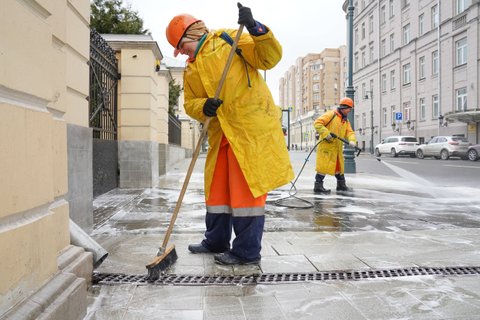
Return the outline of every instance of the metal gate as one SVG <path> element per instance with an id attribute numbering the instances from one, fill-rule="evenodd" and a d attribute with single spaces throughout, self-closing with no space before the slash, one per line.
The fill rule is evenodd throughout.
<path id="1" fill-rule="evenodd" d="M 93 162 L 92 166 L 93 176 L 93 195 L 95 197 L 111 190 L 118 186 L 118 152 L 117 129 L 117 86 L 120 76 L 118 72 L 118 63 L 116 57 L 115 52 L 101 36 L 99 33 L 91 28 L 90 37 L 90 58 L 89 62 L 90 68 L 89 114 L 89 125 L 93 131 Z"/>
<path id="2" fill-rule="evenodd" d="M 100 34 L 91 28 L 90 37 L 90 82 L 89 105 L 90 127 L 93 128 L 93 138 L 105 140 L 117 140 L 117 85 L 119 77 L 115 52 L 100 35 Z"/>

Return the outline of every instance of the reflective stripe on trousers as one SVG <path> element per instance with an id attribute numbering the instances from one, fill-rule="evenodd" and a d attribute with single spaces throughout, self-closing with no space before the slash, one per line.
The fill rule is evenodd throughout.
<path id="1" fill-rule="evenodd" d="M 219 150 L 209 197 L 206 201 L 207 210 L 205 240 L 201 243 L 207 248 L 217 251 L 227 250 L 244 261 L 251 261 L 260 259 L 261 243 L 265 218 L 265 205 L 267 194 L 254 199 L 226 137 L 222 137 L 222 141 Z M 229 250 L 232 228 L 235 233 L 235 238 L 232 243 L 232 248 Z"/>

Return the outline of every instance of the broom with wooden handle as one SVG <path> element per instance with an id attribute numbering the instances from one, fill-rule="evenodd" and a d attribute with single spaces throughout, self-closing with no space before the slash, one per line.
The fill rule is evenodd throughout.
<path id="1" fill-rule="evenodd" d="M 166 233 L 162 244 L 158 251 L 156 256 L 146 267 L 148 271 L 147 280 L 150 281 L 158 280 L 160 273 L 173 264 L 178 259 L 174 244 L 167 248 L 169 240 L 187 188 L 191 176 L 203 142 L 207 135 L 207 131 L 212 117 L 207 117 L 204 123 L 203 129 L 194 152 L 181 190 Z M 224 69 L 219 83 L 216 90 L 214 98 L 218 99 L 237 48 L 239 40 L 243 30 L 244 25 L 240 25 L 236 37 L 232 46 Z"/>

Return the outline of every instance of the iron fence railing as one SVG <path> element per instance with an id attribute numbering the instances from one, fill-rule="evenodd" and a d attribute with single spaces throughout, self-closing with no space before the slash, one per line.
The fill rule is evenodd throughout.
<path id="1" fill-rule="evenodd" d="M 89 62 L 90 68 L 89 116 L 89 124 L 93 131 L 93 138 L 108 140 L 117 140 L 117 85 L 119 77 L 116 57 L 115 52 L 101 36 L 100 34 L 91 28 L 90 37 L 90 58 Z"/>

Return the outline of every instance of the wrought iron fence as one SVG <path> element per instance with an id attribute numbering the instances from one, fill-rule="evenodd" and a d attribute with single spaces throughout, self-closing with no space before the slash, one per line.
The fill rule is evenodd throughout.
<path id="1" fill-rule="evenodd" d="M 91 28 L 90 37 L 90 82 L 89 105 L 89 124 L 93 131 L 93 138 L 107 140 L 117 140 L 117 86 L 119 77 L 116 57 L 115 52 L 101 36 L 100 34 Z"/>
<path id="2" fill-rule="evenodd" d="M 175 117 L 169 114 L 168 123 L 168 130 L 169 128 L 168 134 L 168 138 L 169 144 L 176 144 L 180 146 L 181 144 L 181 121 L 180 121 Z"/>

